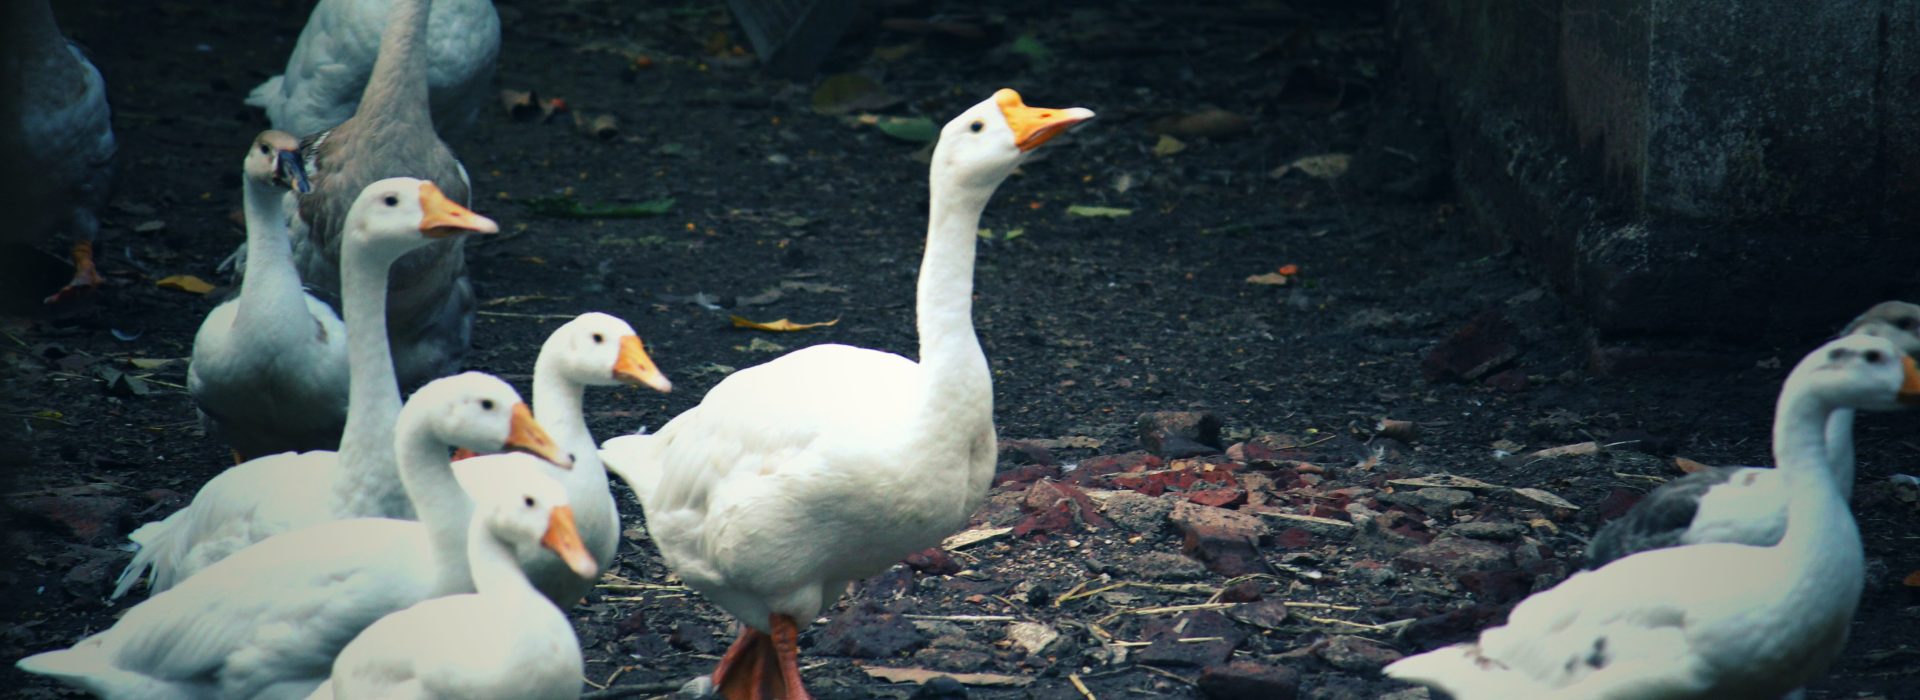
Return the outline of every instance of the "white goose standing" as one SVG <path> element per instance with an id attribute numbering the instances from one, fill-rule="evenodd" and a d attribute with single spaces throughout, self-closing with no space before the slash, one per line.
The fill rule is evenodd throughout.
<path id="1" fill-rule="evenodd" d="M 141 547 L 119 580 L 113 597 L 121 597 L 151 568 L 150 590 L 160 592 L 242 548 L 273 535 L 332 520 L 355 517 L 413 517 L 413 507 L 400 483 L 392 443 L 400 402 L 391 356 L 386 350 L 386 276 L 394 261 L 409 251 L 458 234 L 497 232 L 497 224 L 448 200 L 432 183 L 408 178 L 393 178 L 368 185 L 349 213 L 343 270 L 350 373 L 348 417 L 338 452 L 283 453 L 255 459 L 226 470 L 208 482 L 186 507 L 129 535 Z"/>
<path id="2" fill-rule="evenodd" d="M 601 457 L 641 498 L 650 531 L 667 563 L 687 584 L 745 624 L 741 635 L 719 663 L 713 681 L 728 698 L 806 698 L 797 663 L 797 630 L 842 594 L 847 583 L 874 574 L 956 530 L 983 500 L 995 463 L 991 376 L 970 317 L 978 221 L 992 193 L 1031 150 L 1094 114 L 1086 109 L 1027 108 L 1015 91 L 1003 89 L 944 126 L 930 165 L 930 219 L 917 290 L 920 362 L 889 353 L 840 345 L 817 345 L 735 373 L 713 388 L 701 402 L 651 435 L 622 437 L 606 442 Z"/>
<path id="3" fill-rule="evenodd" d="M 331 308 L 306 293 L 293 266 L 283 203 L 287 192 L 310 188 L 298 156 L 298 140 L 286 132 L 268 130 L 254 138 L 243 161 L 243 210 L 246 224 L 247 274 L 237 296 L 212 309 L 195 335 L 186 383 L 209 433 L 223 438 L 241 459 L 289 451 L 337 448 L 345 420 L 349 379 L 345 326 Z"/>
<path id="4" fill-rule="evenodd" d="M 1589 569 L 1637 552 L 1665 547 L 1712 542 L 1768 545 L 1778 541 L 1786 527 L 1786 502 L 1791 494 L 1784 474 L 1777 469 L 1762 467 L 1714 467 L 1681 477 L 1657 487 L 1625 514 L 1602 527 L 1588 544 L 1585 565 Z M 1920 353 L 1920 306 L 1891 300 L 1875 306 L 1852 321 L 1841 334 L 1864 334 L 1889 339 L 1905 355 Z M 1835 483 L 1843 498 L 1850 500 L 1855 481 L 1854 408 L 1842 407 L 1831 413 L 1826 429 L 1827 464 L 1833 472 Z"/>
<path id="5" fill-rule="evenodd" d="M 1504 626 L 1483 631 L 1477 643 L 1463 643 L 1403 659 L 1384 668 L 1386 676 L 1438 688 L 1461 700 L 1481 698 L 1610 698 L 1639 700 L 1782 697 L 1821 673 L 1842 648 L 1863 585 L 1863 556 L 1857 527 L 1826 463 L 1824 424 L 1837 407 L 1886 410 L 1920 398 L 1909 390 L 1920 376 L 1889 340 L 1855 334 L 1827 343 L 1799 363 L 1787 379 L 1777 404 L 1773 432 L 1774 458 L 1790 487 L 1786 534 L 1772 547 L 1714 542 L 1641 552 L 1575 576 L 1518 604 Z"/>
<path id="6" fill-rule="evenodd" d="M 253 89 L 245 103 L 264 108 L 274 128 L 303 136 L 332 128 L 353 116 L 374 67 L 393 0 L 321 0 L 314 7 L 294 47 L 283 74 L 274 76 Z M 440 133 L 453 134 L 472 125 L 488 94 L 499 51 L 501 22 L 491 0 L 436 0 L 425 36 L 427 77 L 434 123 Z"/>
<path id="7" fill-rule="evenodd" d="M 465 542 L 473 505 L 452 474 L 447 451 L 457 446 L 481 452 L 521 449 L 552 459 L 563 459 L 512 387 L 489 375 L 470 373 L 435 381 L 417 392 L 400 415 L 398 439 L 392 447 L 402 458 L 401 478 L 421 517 L 419 522 L 380 518 L 338 520 L 275 536 L 234 554 L 176 587 L 133 607 L 113 626 L 66 649 L 29 656 L 15 664 L 24 671 L 44 675 L 111 700 L 166 698 L 253 698 L 268 700 L 304 698 L 327 678 L 334 658 L 357 634 L 385 616 L 425 600 L 475 590 Z M 502 465 L 504 473 L 521 465 Z"/>
<path id="8" fill-rule="evenodd" d="M 467 556 L 476 592 L 431 599 L 384 617 L 354 638 L 335 659 L 329 680 L 315 691 L 309 700 L 375 700 L 404 697 L 419 700 L 571 700 L 580 696 L 584 669 L 579 643 L 565 614 L 532 585 L 522 563 L 552 557 L 562 561 L 572 579 L 590 583 L 600 571 L 579 532 L 565 487 L 534 470 L 497 470 L 463 483 L 476 504 L 467 535 Z"/>
<path id="9" fill-rule="evenodd" d="M 617 552 L 620 534 L 619 513 L 583 411 L 583 393 L 588 386 L 642 385 L 664 393 L 671 390 L 671 384 L 652 361 L 635 331 L 626 322 L 605 313 L 591 312 L 579 316 L 556 329 L 543 344 L 533 371 L 533 414 L 573 459 L 572 469 L 548 468 L 549 475 L 565 486 L 584 540 L 599 570 L 607 570 Z M 533 552 L 536 558 L 528 563 L 526 575 L 542 593 L 564 610 L 575 604 L 592 586 L 593 580 L 583 581 L 566 561 L 557 556 Z M 470 490 L 493 471 L 491 462 L 519 457 L 503 455 L 475 457 L 454 462 L 455 473 Z"/>
<path id="10" fill-rule="evenodd" d="M 0 75 L 11 76 L 0 85 L 0 129 L 0 180 L 9 187 L 0 193 L 0 205 L 8 214 L 6 238 L 35 245 L 58 233 L 69 246 L 74 273 L 70 283 L 44 300 L 53 304 L 103 283 L 94 261 L 94 241 L 100 227 L 98 213 L 105 207 L 113 179 L 113 159 L 117 150 L 103 78 L 81 50 L 63 37 L 47 0 L 8 0 L 0 3 Z"/>

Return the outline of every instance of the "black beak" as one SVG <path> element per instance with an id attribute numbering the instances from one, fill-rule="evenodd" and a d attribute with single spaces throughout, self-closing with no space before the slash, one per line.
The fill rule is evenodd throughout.
<path id="1" fill-rule="evenodd" d="M 277 163 L 278 173 L 282 179 L 288 183 L 295 192 L 302 194 L 311 192 L 312 187 L 304 169 L 304 165 L 297 151 L 286 150 L 278 152 Z"/>

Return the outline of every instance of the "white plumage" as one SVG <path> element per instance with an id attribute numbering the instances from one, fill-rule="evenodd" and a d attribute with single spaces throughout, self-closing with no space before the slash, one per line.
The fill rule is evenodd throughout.
<path id="1" fill-rule="evenodd" d="M 274 76 L 253 89 L 245 103 L 264 108 L 274 128 L 304 137 L 339 125 L 353 115 L 372 72 L 393 0 L 321 0 L 313 9 L 282 74 Z M 426 36 L 428 81 L 434 125 L 442 134 L 454 134 L 471 126 L 487 98 L 499 51 L 501 22 L 491 0 L 440 0 L 434 2 Z"/>

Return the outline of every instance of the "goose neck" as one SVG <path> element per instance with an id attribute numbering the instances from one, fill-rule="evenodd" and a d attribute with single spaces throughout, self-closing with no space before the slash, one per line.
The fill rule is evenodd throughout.
<path id="1" fill-rule="evenodd" d="M 567 377 L 557 353 L 543 350 L 537 358 L 533 374 L 532 407 L 535 417 L 557 443 L 578 453 L 578 443 L 587 432 L 583 411 L 584 385 Z"/>
<path id="2" fill-rule="evenodd" d="M 403 415 L 399 438 L 394 449 L 400 462 L 399 479 L 429 537 L 435 562 L 437 596 L 474 590 L 468 558 L 467 528 L 472 514 L 472 503 L 453 474 L 447 445 L 430 434 L 423 414 Z"/>
<path id="3" fill-rule="evenodd" d="M 247 177 L 243 181 L 243 209 L 246 231 L 246 261 L 239 299 L 238 317 L 290 324 L 306 317 L 304 292 L 292 261 L 291 241 L 284 216 L 285 192 L 262 186 Z"/>
<path id="4" fill-rule="evenodd" d="M 1842 530 L 1852 533 L 1854 550 L 1858 549 L 1857 533 L 1828 461 L 1826 434 L 1829 417 L 1838 406 L 1816 391 L 1790 379 L 1777 402 L 1773 431 L 1774 462 L 1791 490 L 1787 508 L 1787 530 L 1779 546 L 1818 556 L 1835 546 L 1834 538 L 1844 539 Z"/>
<path id="5" fill-rule="evenodd" d="M 920 347 L 920 361 L 932 374 L 943 375 L 985 367 L 971 314 L 978 225 L 988 197 L 992 193 L 954 186 L 943 187 L 937 183 L 933 185 L 926 245 L 916 287 L 916 313 Z"/>
<path id="6" fill-rule="evenodd" d="M 402 407 L 390 349 L 386 321 L 387 275 L 392 259 L 353 242 L 358 232 L 350 229 L 342 246 L 342 302 L 348 336 L 349 394 L 347 417 L 338 457 L 345 477 L 337 481 L 334 496 L 336 512 L 348 515 L 405 517 L 414 511 L 407 493 L 398 486 L 394 427 Z"/>
<path id="7" fill-rule="evenodd" d="M 509 595 L 524 599 L 543 598 L 527 577 L 509 546 L 493 533 L 483 518 L 473 517 L 466 530 L 467 554 L 474 590 L 483 595 Z"/>
<path id="8" fill-rule="evenodd" d="M 1856 472 L 1856 458 L 1854 440 L 1854 426 L 1856 409 L 1849 407 L 1841 407 L 1832 411 L 1827 421 L 1825 433 L 1826 455 L 1827 462 L 1833 474 L 1834 481 L 1843 499 L 1850 500 Z"/>
<path id="9" fill-rule="evenodd" d="M 356 114 L 376 115 L 397 124 L 431 124 L 427 78 L 427 53 L 425 48 L 431 7 L 429 0 L 395 0 L 390 8 L 375 62 Z"/>

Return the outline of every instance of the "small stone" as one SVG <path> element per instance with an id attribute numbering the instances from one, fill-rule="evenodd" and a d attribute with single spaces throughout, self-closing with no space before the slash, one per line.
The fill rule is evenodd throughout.
<path id="1" fill-rule="evenodd" d="M 998 487 L 1009 484 L 1020 485 L 1029 484 L 1044 479 L 1058 479 L 1061 474 L 1060 466 L 1049 464 L 1028 464 L 1001 471 L 995 474 L 992 482 L 993 486 Z"/>
<path id="2" fill-rule="evenodd" d="M 1497 309 L 1481 314 L 1430 350 L 1423 359 L 1421 368 L 1424 377 L 1431 382 L 1477 380 L 1517 357 L 1519 349 L 1513 344 L 1518 338 L 1518 328 Z"/>
<path id="3" fill-rule="evenodd" d="M 1460 574 L 1457 578 L 1462 588 L 1482 602 L 1493 603 L 1505 603 L 1518 601 L 1530 594 L 1532 577 L 1512 569 L 1492 571 L 1471 571 Z"/>
<path id="4" fill-rule="evenodd" d="M 1133 574 L 1151 581 L 1176 582 L 1198 581 L 1207 577 L 1207 568 L 1190 558 L 1169 552 L 1156 552 L 1147 552 L 1132 561 Z"/>
<path id="5" fill-rule="evenodd" d="M 707 625 L 693 621 L 683 621 L 676 624 L 667 639 L 669 645 L 679 650 L 711 655 L 721 650 L 714 638 L 714 629 Z"/>
<path id="6" fill-rule="evenodd" d="M 1330 638 L 1316 646 L 1316 653 L 1320 658 L 1336 668 L 1352 672 L 1372 673 L 1401 658 L 1402 654 L 1371 640 L 1348 635 L 1338 635 Z"/>
<path id="7" fill-rule="evenodd" d="M 48 526 L 52 529 L 82 542 L 119 539 L 126 531 L 125 526 L 134 508 L 134 503 L 126 498 L 107 496 L 73 495 L 58 495 L 30 498 L 18 502 L 25 515 Z"/>
<path id="8" fill-rule="evenodd" d="M 1031 440 L 1002 440 L 998 442 L 999 464 L 1015 466 L 1036 465 L 1057 465 L 1058 461 L 1049 449 Z"/>
<path id="9" fill-rule="evenodd" d="M 1243 513 L 1184 502 L 1177 502 L 1168 518 L 1184 536 L 1183 552 L 1205 563 L 1208 569 L 1225 576 L 1236 576 L 1254 573 L 1265 573 L 1267 569 L 1258 552 L 1259 543 L 1268 536 L 1268 528 L 1257 517 Z"/>
<path id="10" fill-rule="evenodd" d="M 1017 647 L 1023 649 L 1029 654 L 1040 654 L 1061 637 L 1060 633 L 1049 625 L 1032 622 L 1016 622 L 1009 625 L 1006 638 Z"/>
<path id="11" fill-rule="evenodd" d="M 1233 487 L 1205 489 L 1190 492 L 1186 498 L 1191 502 L 1202 505 L 1220 508 L 1231 508 L 1245 503 L 1247 498 L 1247 492 L 1241 488 Z"/>
<path id="12" fill-rule="evenodd" d="M 1221 590 L 1218 596 L 1218 602 L 1235 603 L 1253 602 L 1261 600 L 1263 593 L 1263 588 L 1256 580 L 1242 580 Z"/>
<path id="13" fill-rule="evenodd" d="M 1511 553 L 1504 547 L 1481 540 L 1465 538 L 1443 538 L 1422 546 L 1407 550 L 1394 557 L 1394 565 L 1403 570 L 1431 569 L 1453 577 L 1469 572 L 1510 569 L 1514 566 Z"/>
<path id="14" fill-rule="evenodd" d="M 1463 507 L 1472 502 L 1475 498 L 1472 493 L 1464 490 L 1448 488 L 1422 488 L 1409 492 L 1397 492 L 1381 496 L 1381 500 L 1412 506 L 1431 516 L 1449 515 L 1453 510 Z"/>
<path id="15" fill-rule="evenodd" d="M 963 568 L 947 551 L 939 547 L 934 547 L 907 556 L 904 563 L 914 570 L 925 574 L 936 575 L 952 575 L 960 572 Z"/>
<path id="16" fill-rule="evenodd" d="M 1527 531 L 1525 527 L 1516 523 L 1481 521 L 1472 521 L 1454 525 L 1448 528 L 1447 532 L 1458 536 L 1476 539 L 1496 541 L 1516 541 Z"/>
<path id="17" fill-rule="evenodd" d="M 1482 382 L 1488 386 L 1507 393 L 1519 393 L 1529 388 L 1530 382 L 1528 375 L 1518 368 L 1512 368 L 1494 374 L 1485 378 Z"/>
<path id="18" fill-rule="evenodd" d="M 1233 620 L 1265 630 L 1277 630 L 1282 628 L 1292 616 L 1290 609 L 1281 601 L 1261 601 L 1234 606 L 1226 610 L 1227 616 Z"/>
<path id="19" fill-rule="evenodd" d="M 871 659 L 887 658 L 924 645 L 928 637 L 910 622 L 897 614 L 881 611 L 871 605 L 849 610 L 833 619 L 817 638 L 815 648 L 823 653 Z"/>
<path id="20" fill-rule="evenodd" d="M 1084 486 L 1094 483 L 1096 479 L 1112 474 L 1141 472 L 1160 469 L 1165 466 L 1165 461 L 1158 456 L 1145 452 L 1129 452 L 1119 454 L 1090 457 L 1072 466 L 1072 470 L 1066 471 L 1062 480 L 1075 485 Z"/>
<path id="21" fill-rule="evenodd" d="M 1220 438 L 1222 424 L 1219 418 L 1210 412 L 1192 411 L 1163 411 L 1143 413 L 1136 420 L 1136 432 L 1142 448 L 1164 457 L 1169 456 L 1167 448 L 1173 447 L 1191 451 L 1194 447 L 1176 440 L 1211 448 L 1210 454 L 1218 453 L 1223 447 Z"/>
<path id="22" fill-rule="evenodd" d="M 1106 496 L 1104 504 L 1105 515 L 1118 526 L 1129 531 L 1145 534 L 1157 534 L 1166 526 L 1173 504 L 1169 501 L 1128 490 L 1119 490 Z"/>
<path id="23" fill-rule="evenodd" d="M 1210 666 L 1203 670 L 1197 684 L 1202 695 L 1213 700 L 1292 700 L 1298 694 L 1299 674 L 1286 666 L 1262 664 L 1248 661 L 1235 661 L 1227 664 Z"/>
<path id="24" fill-rule="evenodd" d="M 912 694 L 908 696 L 908 700 L 966 700 L 969 696 L 966 686 L 951 676 L 938 676 L 919 686 Z"/>
<path id="25" fill-rule="evenodd" d="M 1161 618 L 1149 623 L 1143 638 L 1152 645 L 1136 650 L 1133 656 L 1138 663 L 1157 666 L 1202 668 L 1225 662 L 1246 635 L 1232 621 L 1215 611 L 1200 611 L 1169 619 Z"/>

